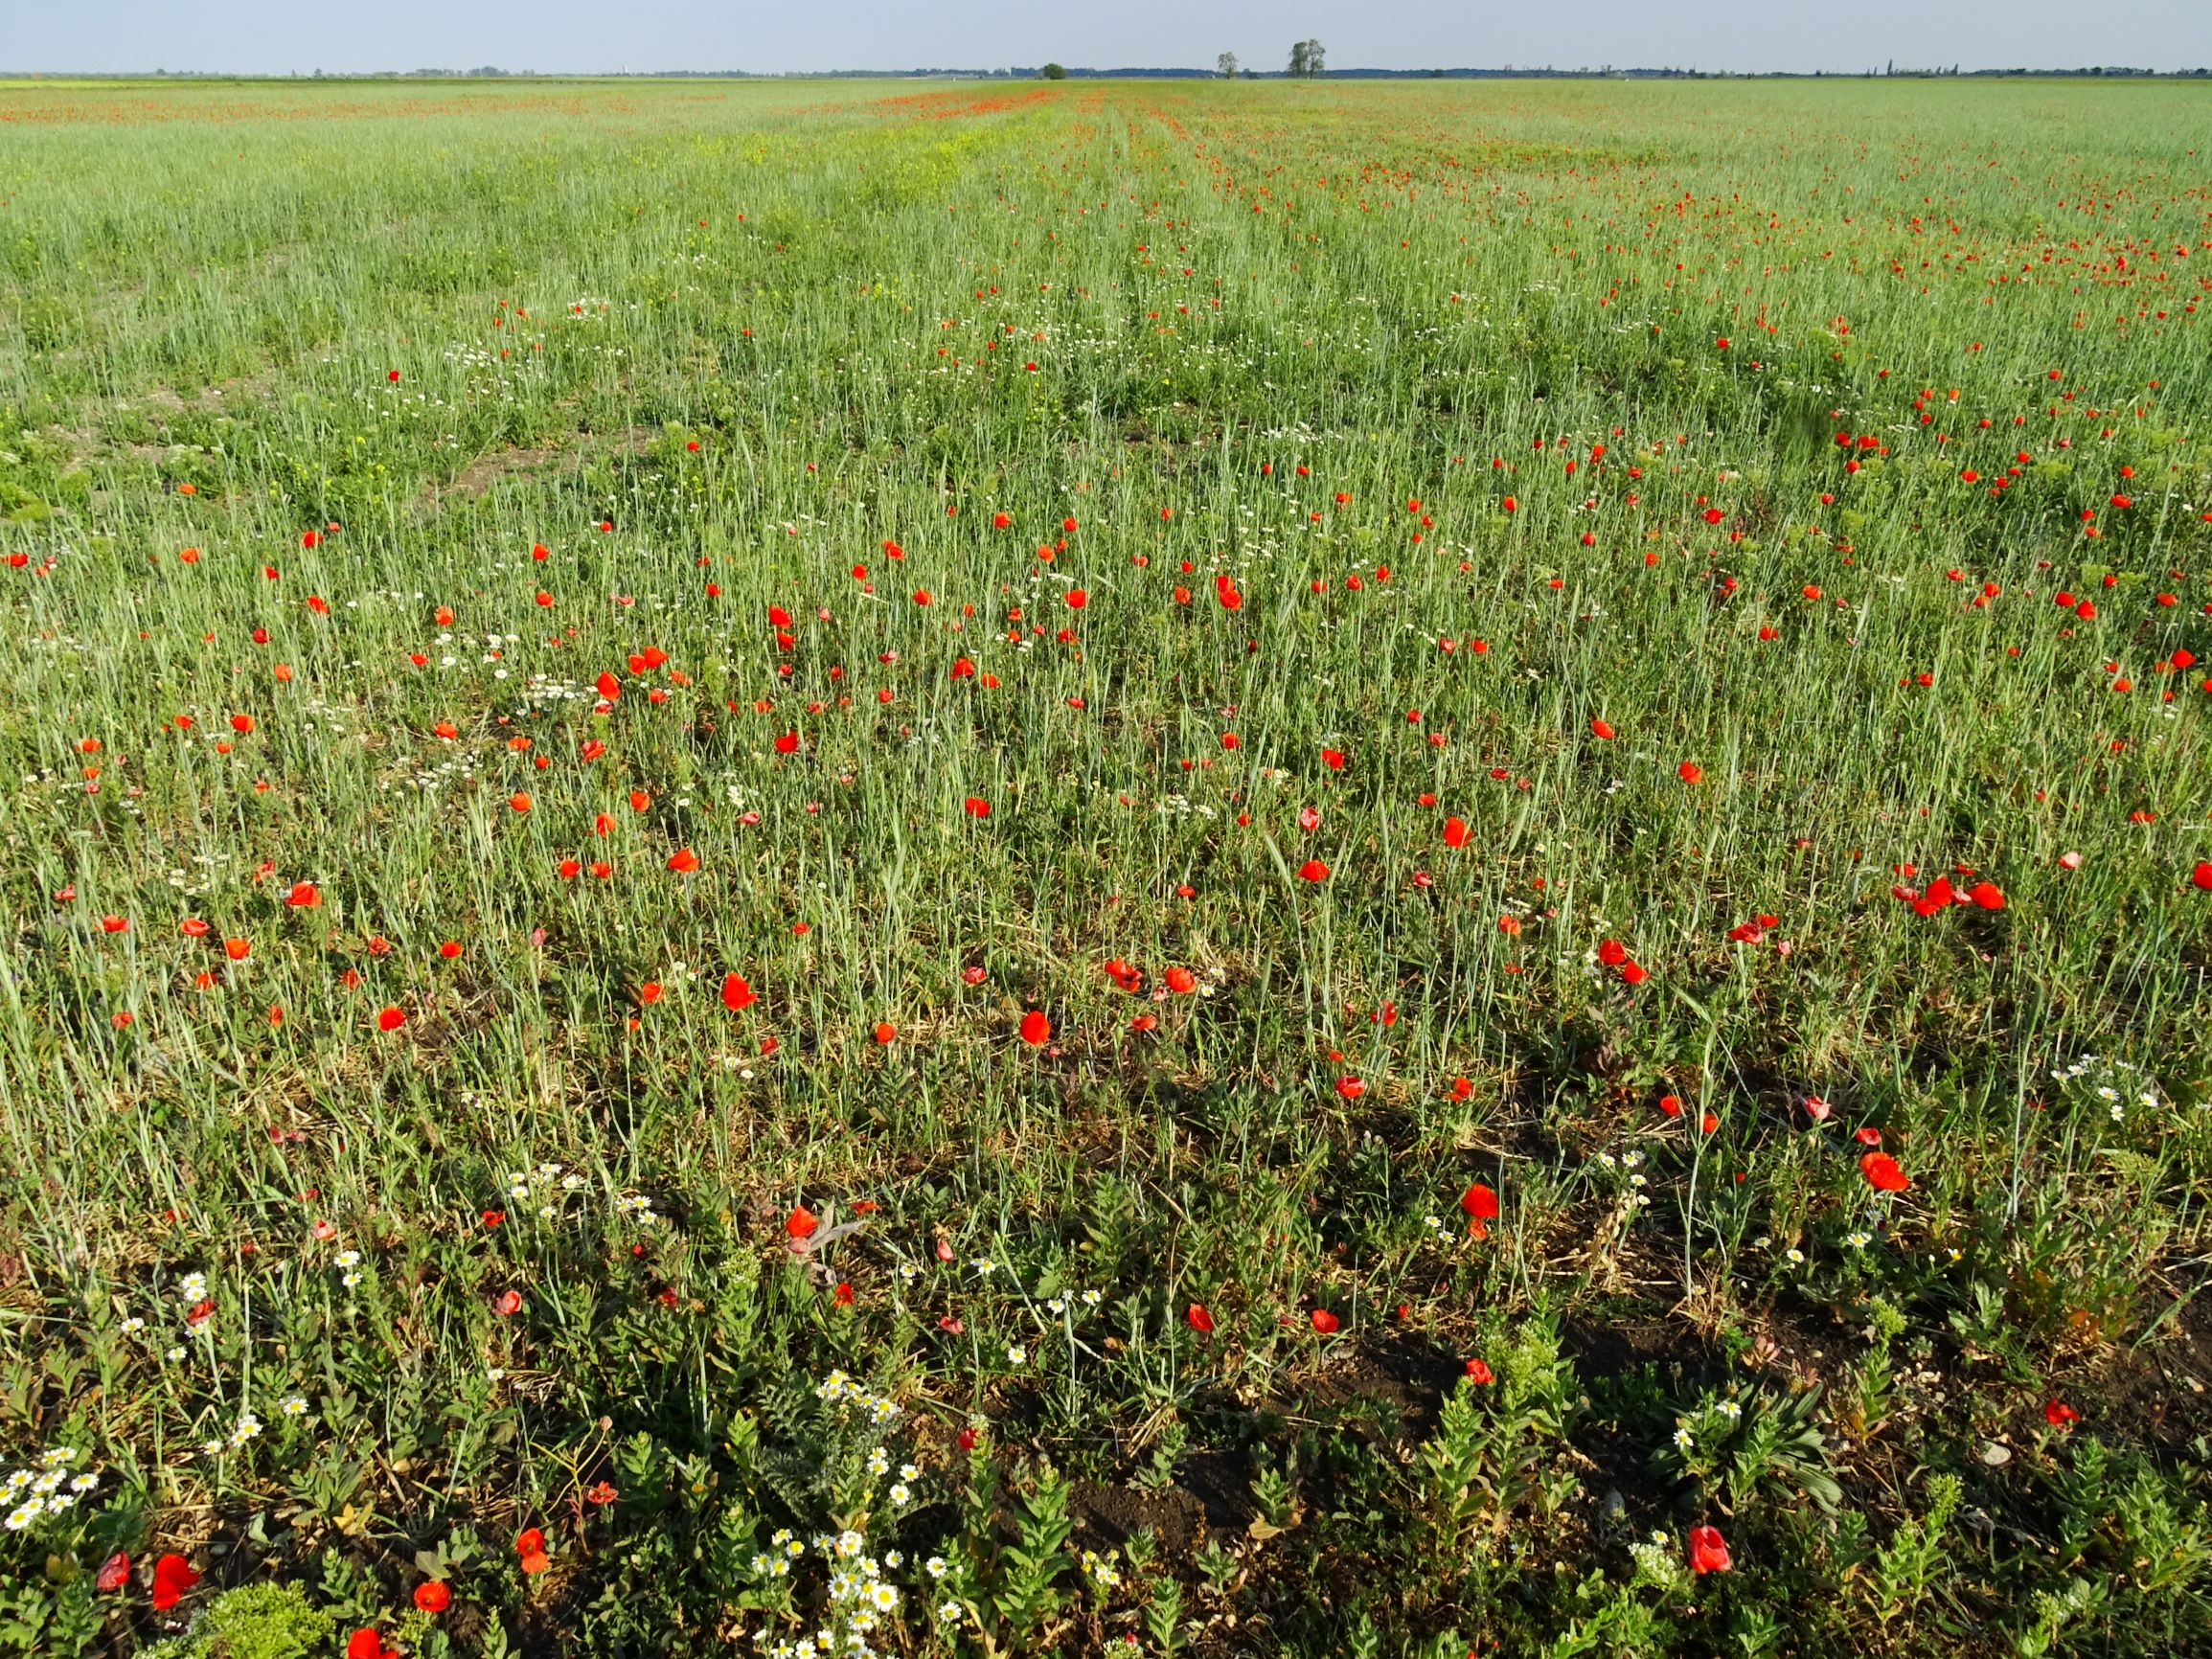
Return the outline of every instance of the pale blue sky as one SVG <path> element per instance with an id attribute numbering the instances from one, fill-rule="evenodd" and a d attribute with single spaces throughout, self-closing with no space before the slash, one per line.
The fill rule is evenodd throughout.
<path id="1" fill-rule="evenodd" d="M 357 72 L 490 64 L 549 73 L 739 68 L 756 72 L 954 65 L 1209 66 L 1223 49 L 1257 67 L 1281 68 L 1293 38 L 1317 34 L 1335 67 L 1535 66 L 1694 66 L 1710 70 L 1858 71 L 1894 57 L 1900 66 L 2042 67 L 2109 64 L 2163 69 L 2212 65 L 2212 0 L 1579 0 L 1485 5 L 1468 0 L 1362 0 L 1335 7 L 1310 0 L 1115 0 L 1088 6 L 1024 0 L 837 0 L 807 5 L 670 0 L 613 6 L 599 0 L 393 0 L 347 8 L 277 0 L 0 0 L 0 72 L 134 71 Z"/>

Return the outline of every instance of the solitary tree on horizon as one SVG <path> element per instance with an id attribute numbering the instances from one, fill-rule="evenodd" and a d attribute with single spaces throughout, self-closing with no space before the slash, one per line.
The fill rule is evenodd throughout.
<path id="1" fill-rule="evenodd" d="M 1239 61 L 1234 52 L 1222 52 L 1217 57 L 1217 71 L 1223 79 L 1233 79 L 1238 75 Z"/>
<path id="2" fill-rule="evenodd" d="M 1325 67 L 1325 48 L 1317 38 L 1310 38 L 1293 44 L 1290 50 L 1288 73 L 1292 78 L 1321 78 Z"/>

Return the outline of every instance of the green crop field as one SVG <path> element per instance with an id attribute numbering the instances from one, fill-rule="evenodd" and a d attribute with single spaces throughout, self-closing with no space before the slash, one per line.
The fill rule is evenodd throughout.
<path id="1" fill-rule="evenodd" d="M 2167 1655 L 2212 1651 L 2212 91 L 2178 82 L 9 82 L 0 95 L 0 1655 Z"/>

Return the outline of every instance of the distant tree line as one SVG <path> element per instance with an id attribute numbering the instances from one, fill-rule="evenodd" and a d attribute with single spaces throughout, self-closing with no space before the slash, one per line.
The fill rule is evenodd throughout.
<path id="1" fill-rule="evenodd" d="M 1182 66 L 1089 68 L 1053 64 L 1030 68 L 922 67 L 895 70 L 846 69 L 759 74 L 741 69 L 619 71 L 625 79 L 782 80 L 959 78 L 964 79 L 1238 79 L 1325 78 L 1334 80 L 1488 79 L 1770 80 L 1881 78 L 2083 79 L 2212 79 L 2212 66 L 2161 71 L 2123 66 L 1902 69 L 1892 67 L 1849 74 L 1821 72 L 1727 72 L 1676 67 L 1444 67 L 1425 69 L 1326 68 L 1319 41 L 1305 41 L 1292 49 L 1293 65 L 1300 48 L 1311 49 L 1302 65 L 1270 72 L 1240 65 L 1233 52 L 1220 54 L 1213 70 Z M 314 78 L 335 80 L 453 79 L 501 78 L 563 80 L 618 78 L 618 71 L 550 75 L 488 65 L 465 70 L 423 68 L 411 71 L 314 72 Z M 294 76 L 245 76 L 220 71 L 126 71 L 11 70 L 0 63 L 0 76 L 116 80 L 147 78 L 222 80 L 300 79 Z"/>

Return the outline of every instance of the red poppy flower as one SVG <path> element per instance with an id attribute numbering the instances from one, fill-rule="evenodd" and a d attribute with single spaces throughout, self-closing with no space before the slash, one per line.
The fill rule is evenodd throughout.
<path id="1" fill-rule="evenodd" d="M 232 937 L 224 940 L 224 949 L 228 958 L 233 961 L 242 961 L 250 955 L 251 948 L 250 942 L 243 938 Z"/>
<path id="2" fill-rule="evenodd" d="M 1033 1047 L 1039 1046 L 1048 1041 L 1052 1034 L 1052 1028 L 1046 1015 L 1040 1011 L 1029 1011 L 1021 1019 L 1019 1029 L 1020 1036 L 1023 1042 Z"/>
<path id="3" fill-rule="evenodd" d="M 155 1563 L 150 1600 L 153 1610 L 165 1612 L 173 1608 L 182 1596 L 199 1580 L 200 1575 L 178 1554 L 164 1554 Z"/>
<path id="4" fill-rule="evenodd" d="M 395 1006 L 387 1006 L 379 1011 L 376 1016 L 376 1025 L 380 1032 L 389 1033 L 397 1031 L 405 1023 L 406 1015 L 402 1010 Z"/>
<path id="5" fill-rule="evenodd" d="M 799 738 L 795 731 L 780 735 L 774 739 L 773 745 L 777 753 L 787 756 L 796 753 L 800 745 Z"/>
<path id="6" fill-rule="evenodd" d="M 1912 906 L 1916 914 L 1924 918 L 1930 916 L 1950 906 L 1956 900 L 1957 895 L 1946 877 L 1937 877 L 1920 897 L 1912 900 Z"/>
<path id="7" fill-rule="evenodd" d="M 1326 879 L 1330 874 L 1330 866 L 1316 859 L 1309 859 L 1302 864 L 1297 873 L 1300 877 L 1309 882 L 1317 883 Z"/>
<path id="8" fill-rule="evenodd" d="M 785 1223 L 787 1234 L 794 1239 L 809 1239 L 820 1226 L 819 1218 L 803 1205 L 798 1205 L 788 1214 Z"/>
<path id="9" fill-rule="evenodd" d="M 1708 1526 L 1699 1526 L 1691 1530 L 1689 1536 L 1689 1559 L 1693 1572 L 1699 1575 L 1730 1571 L 1732 1563 L 1727 1545 L 1718 1529 Z"/>
<path id="10" fill-rule="evenodd" d="M 416 1587 L 413 1593 L 414 1604 L 425 1613 L 435 1614 L 443 1611 L 449 1605 L 451 1598 L 449 1588 L 443 1580 L 427 1580 Z"/>
<path id="11" fill-rule="evenodd" d="M 1703 779 L 1702 767 L 1694 762 L 1684 761 L 1677 766 L 1677 775 L 1685 784 L 1696 785 L 1701 784 Z"/>
<path id="12" fill-rule="evenodd" d="M 1593 718 L 1588 725 L 1592 735 L 1602 739 L 1610 739 L 1614 738 L 1615 732 L 1608 722 L 1601 718 Z"/>
<path id="13" fill-rule="evenodd" d="M 992 810 L 988 802 L 978 797 L 969 796 L 964 800 L 963 808 L 967 815 L 979 820 L 987 818 Z"/>
<path id="14" fill-rule="evenodd" d="M 1448 816 L 1444 827 L 1443 838 L 1447 846 L 1455 849 L 1465 848 L 1471 836 L 1470 828 L 1463 819 L 1457 816 Z"/>
<path id="15" fill-rule="evenodd" d="M 725 974 L 721 989 L 721 999 L 725 1008 L 731 1011 L 740 1011 L 757 1002 L 757 995 L 744 978 L 733 971 Z"/>
<path id="16" fill-rule="evenodd" d="M 2212 891 L 2212 861 L 2200 861 L 2195 866 L 2191 875 L 2192 884 L 2201 891 Z"/>
<path id="17" fill-rule="evenodd" d="M 539 1529 L 532 1528 L 526 1530 L 517 1536 L 515 1547 L 520 1559 L 520 1567 L 525 1574 L 534 1575 L 546 1571 L 550 1564 L 545 1548 L 545 1536 Z"/>
<path id="18" fill-rule="evenodd" d="M 1876 1189 L 1882 1192 L 1903 1192 L 1912 1184 L 1893 1156 L 1885 1152 L 1874 1151 L 1861 1156 L 1860 1167 L 1867 1181 Z"/>
<path id="19" fill-rule="evenodd" d="M 2045 1420 L 2054 1428 L 2070 1429 L 2071 1425 L 2081 1420 L 2080 1413 L 2066 1402 L 2054 1398 L 2047 1403 L 2044 1409 Z"/>
<path id="20" fill-rule="evenodd" d="M 1169 968 L 1163 979 L 1169 989 L 1178 994 L 1188 994 L 1196 989 L 1196 977 L 1189 968 L 1180 966 Z"/>
<path id="21" fill-rule="evenodd" d="M 96 1576 L 96 1589 L 103 1593 L 112 1592 L 122 1587 L 128 1579 L 132 1560 L 127 1552 L 117 1551 L 103 1561 Z"/>
<path id="22" fill-rule="evenodd" d="M 689 848 L 682 848 L 669 857 L 667 867 L 670 871 L 680 874 L 689 874 L 696 871 L 701 863 L 696 853 Z"/>
<path id="23" fill-rule="evenodd" d="M 346 1659 L 398 1659 L 397 1651 L 385 1648 L 377 1632 L 369 1626 L 356 1629 L 349 1639 L 346 1649 Z"/>
<path id="24" fill-rule="evenodd" d="M 1186 1320 L 1192 1329 L 1202 1334 L 1212 1334 L 1216 1329 L 1215 1318 L 1204 1306 L 1193 1302 L 1186 1310 Z"/>
<path id="25" fill-rule="evenodd" d="M 1346 761 L 1345 752 L 1324 747 L 1321 753 L 1325 764 L 1333 771 L 1342 771 Z"/>
<path id="26" fill-rule="evenodd" d="M 293 883 L 286 896 L 285 904 L 292 908 L 317 908 L 320 903 L 319 890 L 313 882 L 304 880 Z"/>
<path id="27" fill-rule="evenodd" d="M 1479 1356 L 1467 1360 L 1465 1367 L 1465 1374 L 1469 1379 L 1479 1385 L 1486 1385 L 1494 1381 L 1494 1375 L 1484 1359 Z"/>
<path id="28" fill-rule="evenodd" d="M 523 1298 L 517 1290 L 511 1288 L 502 1293 L 494 1302 L 493 1306 L 496 1312 L 503 1316 L 511 1316 L 519 1311 L 523 1305 Z"/>
<path id="29" fill-rule="evenodd" d="M 1310 1320 L 1312 1329 L 1317 1333 L 1323 1335 L 1333 1334 L 1339 1329 L 1340 1321 L 1335 1314 L 1325 1308 L 1314 1308 L 1310 1315 Z"/>
<path id="30" fill-rule="evenodd" d="M 878 1022 L 874 1028 L 873 1034 L 875 1041 L 879 1045 L 887 1046 L 894 1040 L 897 1034 L 895 1026 L 889 1022 Z"/>
<path id="31" fill-rule="evenodd" d="M 1466 1189 L 1461 1199 L 1461 1207 L 1470 1219 L 1471 1236 L 1479 1239 L 1487 1237 L 1487 1223 L 1499 1216 L 1499 1204 L 1496 1193 L 1485 1183 L 1476 1182 Z"/>

